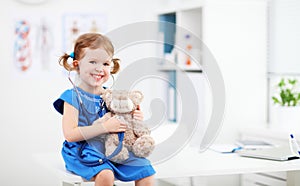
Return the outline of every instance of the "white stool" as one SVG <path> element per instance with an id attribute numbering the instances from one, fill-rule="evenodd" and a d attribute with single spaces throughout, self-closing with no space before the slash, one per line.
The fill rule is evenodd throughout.
<path id="1" fill-rule="evenodd" d="M 64 164 L 63 160 L 60 154 L 58 153 L 42 153 L 40 154 L 36 154 L 34 155 L 34 159 L 41 165 L 48 169 L 49 171 L 53 172 L 62 184 L 62 186 L 94 186 L 94 182 L 87 181 L 83 180 L 80 176 L 74 174 L 66 170 Z M 115 185 L 118 186 L 134 186 L 134 182 L 127 182 L 115 181 Z"/>
<path id="2" fill-rule="evenodd" d="M 88 181 L 84 181 L 81 177 L 67 171 L 66 170 L 64 177 L 62 179 L 62 186 L 94 186 L 94 182 Z M 115 181 L 115 185 L 118 186 L 134 186 L 134 182 L 127 182 Z"/>

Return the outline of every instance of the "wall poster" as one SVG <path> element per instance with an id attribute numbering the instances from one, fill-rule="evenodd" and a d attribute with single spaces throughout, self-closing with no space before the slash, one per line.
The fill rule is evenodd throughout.
<path id="1" fill-rule="evenodd" d="M 53 26 L 51 18 L 44 16 L 27 15 L 23 15 L 14 17 L 13 22 L 14 27 L 13 28 L 13 63 L 14 69 L 17 74 L 36 74 L 41 71 L 51 71 L 51 63 L 52 59 L 55 40 L 53 30 L 54 26 Z"/>
<path id="2" fill-rule="evenodd" d="M 70 14 L 65 14 L 63 17 L 63 43 L 64 41 L 63 49 L 66 51 L 70 51 L 73 49 L 76 38 L 80 35 L 84 33 L 90 32 L 103 33 L 107 31 L 107 19 L 105 15 L 104 14 L 94 13 L 88 13 L 90 14 L 82 13 L 68 13 Z"/>

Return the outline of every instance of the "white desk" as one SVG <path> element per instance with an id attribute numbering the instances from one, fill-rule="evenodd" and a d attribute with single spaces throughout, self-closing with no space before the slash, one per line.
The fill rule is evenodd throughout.
<path id="1" fill-rule="evenodd" d="M 280 161 L 265 160 L 261 159 L 241 157 L 237 154 L 234 153 L 230 154 L 225 154 L 219 153 L 209 150 L 203 153 L 198 153 L 196 149 L 190 148 L 186 148 L 180 153 L 178 155 L 163 163 L 155 166 L 158 172 L 156 178 L 177 177 L 206 176 L 217 175 L 242 174 L 260 172 L 295 171 L 300 171 L 300 160 Z M 171 169 L 174 167 L 178 168 L 178 170 Z"/>
<path id="2" fill-rule="evenodd" d="M 156 177 L 158 179 L 164 178 L 187 177 L 206 176 L 240 174 L 246 174 L 250 173 L 287 171 L 288 186 L 300 185 L 300 160 L 292 160 L 283 162 L 259 159 L 242 157 L 236 154 L 223 154 L 208 150 L 204 153 L 200 153 L 194 148 L 189 148 L 187 147 L 175 156 L 165 162 L 155 165 L 154 166 L 157 172 Z M 34 155 L 38 162 L 55 172 L 60 180 L 70 183 L 77 183 L 78 186 L 82 181 L 79 176 L 75 176 L 65 171 L 62 159 L 59 153 L 48 154 L 40 154 Z"/>
<path id="3" fill-rule="evenodd" d="M 219 153 L 209 150 L 203 153 L 198 153 L 196 149 L 187 148 L 177 155 L 168 161 L 161 164 L 155 166 L 158 172 L 156 178 L 188 177 L 203 176 L 224 175 L 239 174 L 260 173 L 273 172 L 284 171 L 288 171 L 287 177 L 288 179 L 288 185 L 300 185 L 300 160 L 280 161 L 276 161 L 260 159 L 252 158 L 241 157 L 237 154 L 225 154 Z M 176 170 L 174 169 L 176 166 Z"/>

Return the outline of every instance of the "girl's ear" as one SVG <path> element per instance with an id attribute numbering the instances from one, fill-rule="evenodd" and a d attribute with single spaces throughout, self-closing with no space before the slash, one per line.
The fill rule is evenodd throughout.
<path id="1" fill-rule="evenodd" d="M 142 101 L 144 97 L 142 93 L 143 92 L 137 91 L 132 91 L 129 96 L 131 100 L 132 100 L 135 105 L 139 105 Z"/>
<path id="2" fill-rule="evenodd" d="M 78 60 L 74 60 L 72 63 L 74 69 L 77 71 L 79 70 L 79 61 Z"/>

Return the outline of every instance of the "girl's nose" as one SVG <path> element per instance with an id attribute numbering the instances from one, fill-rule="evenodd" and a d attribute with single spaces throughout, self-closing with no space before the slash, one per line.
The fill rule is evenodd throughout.
<path id="1" fill-rule="evenodd" d="M 96 69 L 97 72 L 102 72 L 103 70 L 103 66 L 101 65 L 102 66 L 97 66 Z"/>

